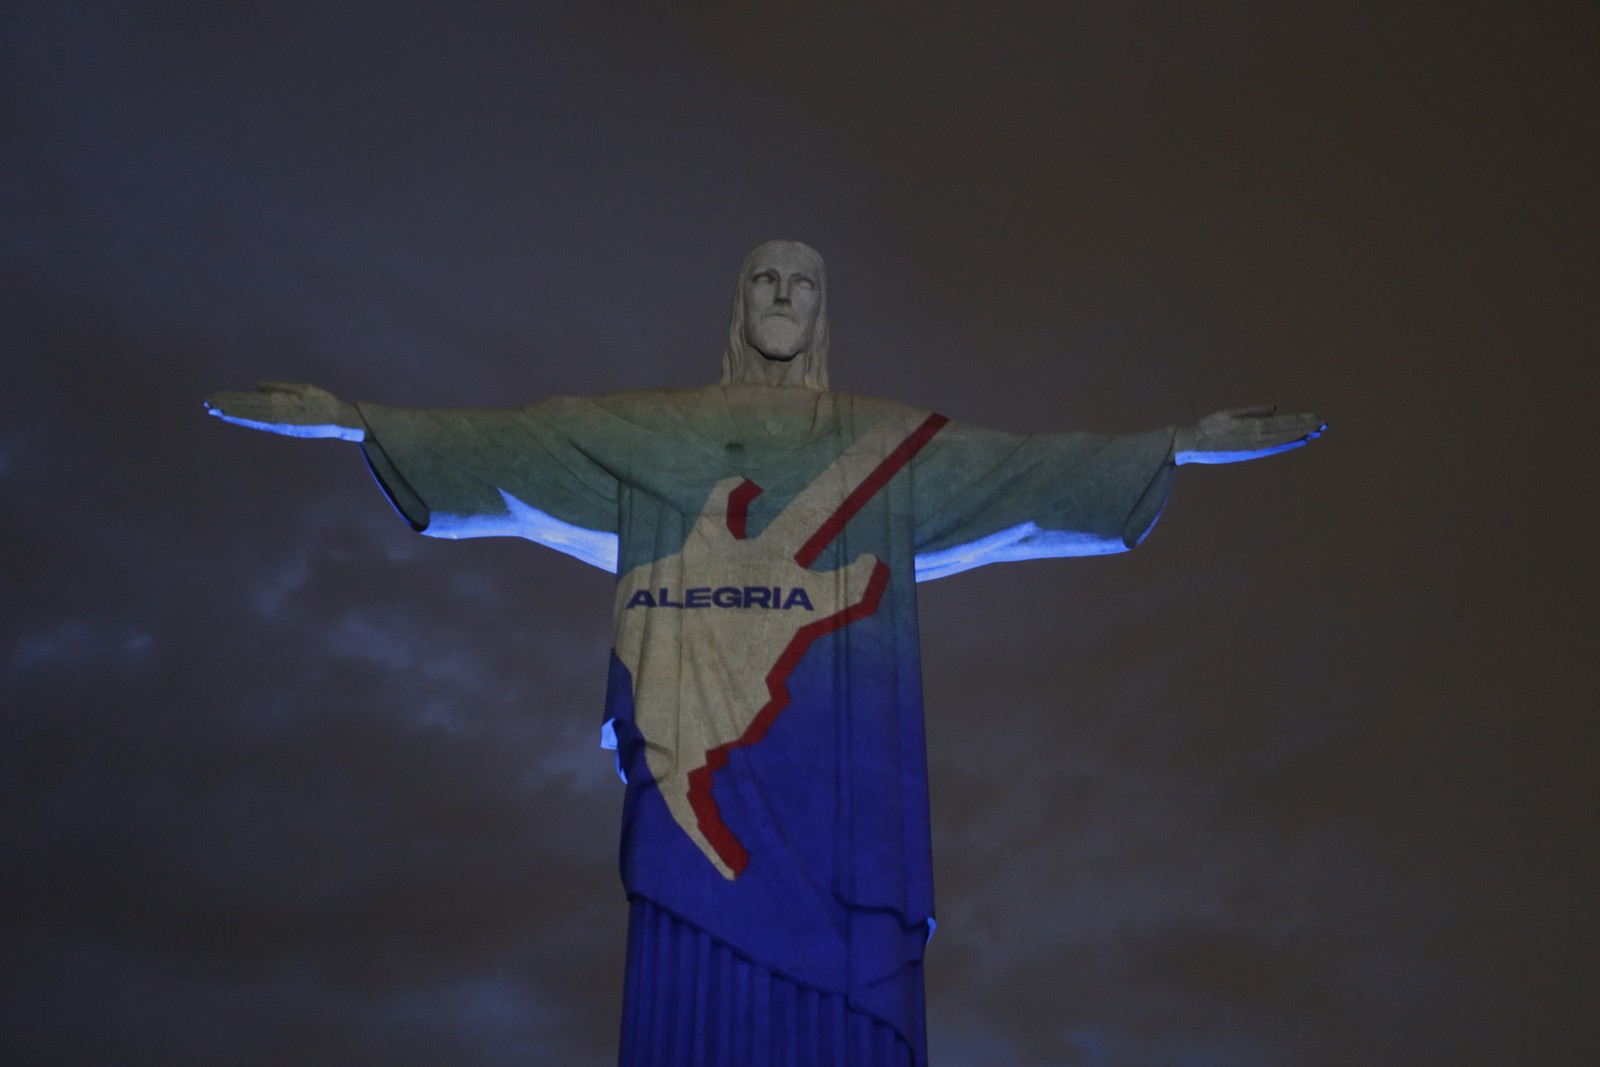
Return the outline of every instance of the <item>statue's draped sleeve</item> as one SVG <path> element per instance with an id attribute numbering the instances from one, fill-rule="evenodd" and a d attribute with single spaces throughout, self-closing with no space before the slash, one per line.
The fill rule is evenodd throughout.
<path id="1" fill-rule="evenodd" d="M 615 474 L 578 444 L 584 424 L 599 417 L 589 402 L 580 398 L 558 398 L 516 409 L 409 409 L 362 403 L 357 406 L 368 433 L 362 447 L 376 479 L 400 514 L 418 531 L 435 537 L 523 536 L 611 571 L 616 569 L 618 482 Z"/>
<path id="2" fill-rule="evenodd" d="M 1113 553 L 1135 547 L 1155 523 L 1171 490 L 1173 427 L 1135 434 L 1046 433 L 1023 436 L 952 422 L 934 439 L 916 465 L 915 543 L 917 580 L 929 580 L 990 563 L 1035 558 Z"/>

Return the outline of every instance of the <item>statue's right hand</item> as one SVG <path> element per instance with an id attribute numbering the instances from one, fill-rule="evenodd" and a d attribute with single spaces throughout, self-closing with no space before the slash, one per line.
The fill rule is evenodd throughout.
<path id="1" fill-rule="evenodd" d="M 209 413 L 230 423 L 289 436 L 360 441 L 366 437 L 364 424 L 354 406 L 343 402 L 327 391 L 310 384 L 263 381 L 252 391 L 225 391 L 216 393 L 204 402 Z"/>

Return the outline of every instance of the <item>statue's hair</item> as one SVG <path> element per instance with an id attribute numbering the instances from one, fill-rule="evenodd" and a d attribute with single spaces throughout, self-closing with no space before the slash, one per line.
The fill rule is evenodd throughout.
<path id="1" fill-rule="evenodd" d="M 787 240 L 771 240 L 759 245 L 749 253 L 741 266 L 735 290 L 729 332 L 723 358 L 722 385 L 753 383 L 765 380 L 750 373 L 755 361 L 768 358 L 751 347 L 745 336 L 744 305 L 744 289 L 756 258 L 774 246 L 784 245 L 796 247 L 814 261 L 819 297 L 817 316 L 809 349 L 795 357 L 802 361 L 803 386 L 819 390 L 828 390 L 827 356 L 828 352 L 828 328 L 825 268 L 821 255 L 802 242 Z"/>

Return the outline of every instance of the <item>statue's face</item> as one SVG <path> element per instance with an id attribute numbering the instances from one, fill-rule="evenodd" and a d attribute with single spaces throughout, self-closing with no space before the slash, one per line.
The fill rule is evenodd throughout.
<path id="1" fill-rule="evenodd" d="M 769 359 L 787 361 L 810 349 L 821 304 L 821 284 L 820 265 L 805 247 L 785 242 L 775 242 L 758 249 L 742 285 L 745 341 Z"/>

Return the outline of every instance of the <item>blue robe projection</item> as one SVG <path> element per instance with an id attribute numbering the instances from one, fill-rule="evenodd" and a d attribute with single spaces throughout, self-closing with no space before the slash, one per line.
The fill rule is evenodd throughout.
<path id="1" fill-rule="evenodd" d="M 622 1065 L 925 1064 L 922 959 L 933 916 L 927 781 L 914 582 L 995 561 L 1121 551 L 1137 543 L 1157 518 L 1172 481 L 1172 430 L 1125 436 L 1049 434 L 1024 437 L 972 427 L 889 402 L 808 389 L 801 404 L 764 404 L 766 386 L 740 385 L 555 399 L 519 409 L 422 411 L 362 405 L 368 459 L 393 502 L 416 528 L 435 537 L 521 535 L 618 573 L 613 650 L 603 732 L 627 784 L 620 866 L 631 904 Z"/>

